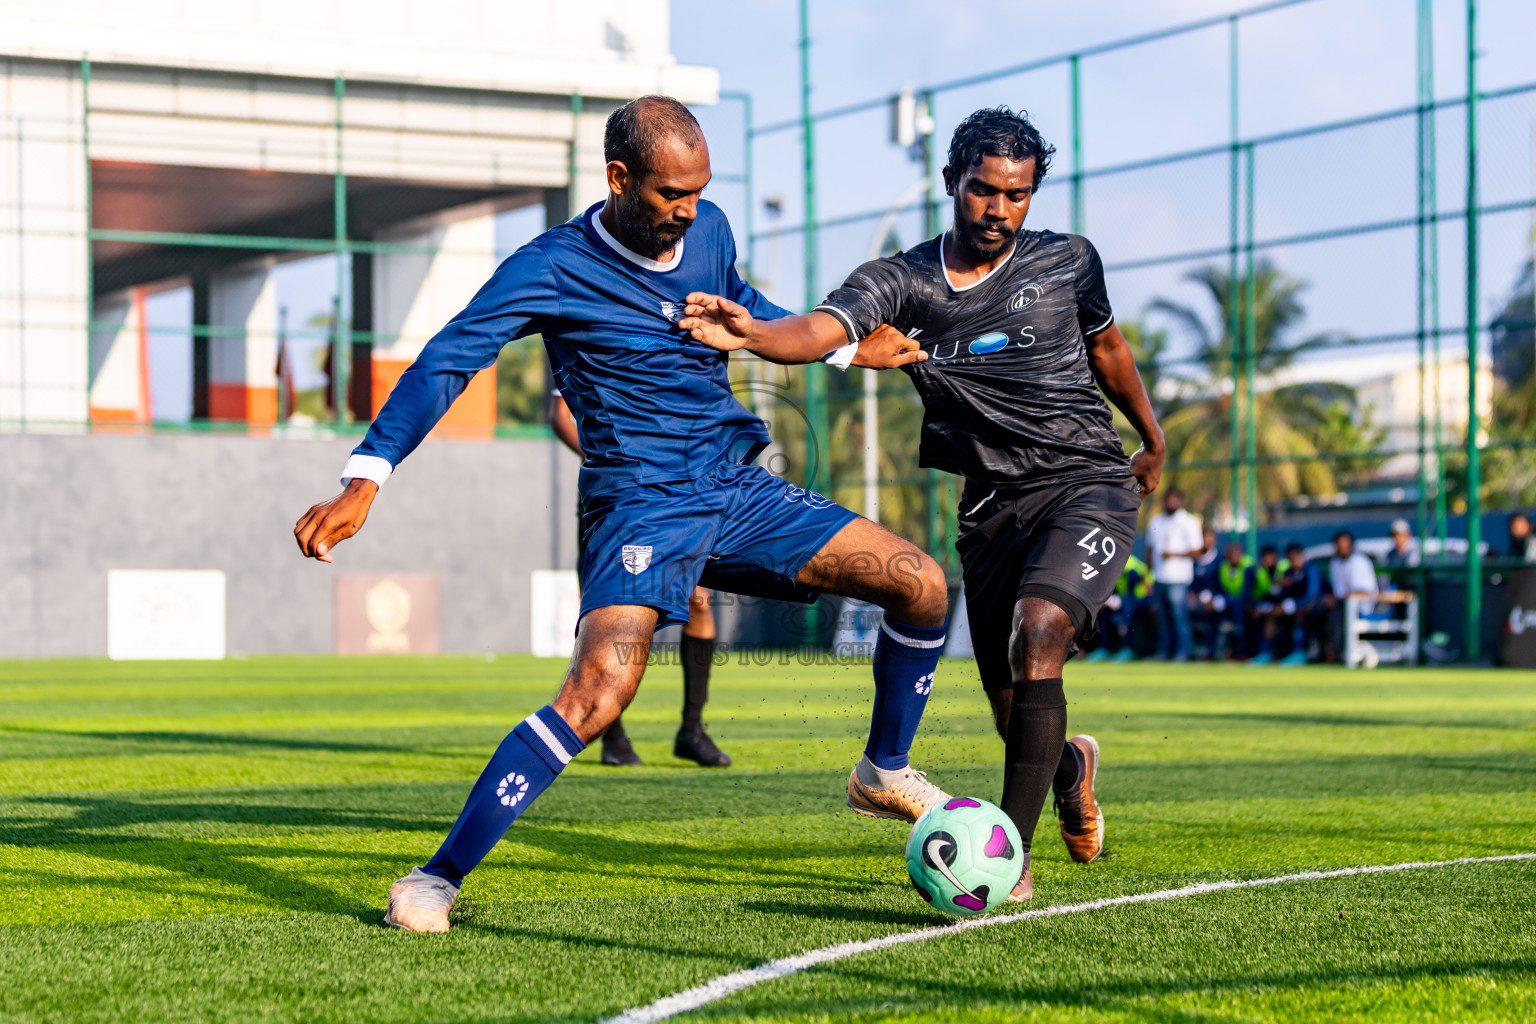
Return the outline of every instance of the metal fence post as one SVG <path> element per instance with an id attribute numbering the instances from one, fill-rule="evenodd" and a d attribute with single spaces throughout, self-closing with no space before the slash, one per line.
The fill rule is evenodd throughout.
<path id="1" fill-rule="evenodd" d="M 334 202 L 334 250 L 336 262 L 336 293 L 332 359 L 332 395 L 335 424 L 346 424 L 349 408 L 349 367 L 351 351 L 350 325 L 343 306 L 348 284 L 347 237 L 347 187 L 343 164 L 343 103 L 345 95 L 345 78 L 338 73 L 334 81 L 335 113 L 335 172 L 333 178 Z"/>
<path id="2" fill-rule="evenodd" d="M 754 228 L 753 128 L 752 94 L 742 91 L 722 91 L 719 95 L 722 100 L 728 99 L 741 102 L 743 106 L 743 172 L 741 178 L 744 194 L 744 206 L 743 225 L 746 241 L 746 251 L 739 260 L 742 266 L 742 275 L 748 282 L 752 282 Z"/>
<path id="3" fill-rule="evenodd" d="M 90 116 L 90 91 L 92 64 L 87 54 L 82 58 L 80 67 L 82 91 L 82 142 L 84 174 L 86 249 L 85 268 L 86 280 L 85 297 L 87 365 L 90 364 L 91 327 L 94 321 L 94 264 L 92 238 L 94 212 L 93 203 L 93 172 L 91 163 Z M 25 339 L 23 326 L 19 347 L 21 362 L 21 375 L 18 381 L 19 419 L 24 428 L 27 420 L 27 392 L 25 370 Z M 23 212 L 20 206 L 21 166 L 21 139 L 18 127 L 18 207 L 17 216 L 18 232 L 24 227 Z M 25 302 L 25 287 L 18 287 L 18 302 Z M 24 266 L 24 259 L 18 262 L 19 269 Z M 89 401 L 87 401 L 87 418 L 89 421 Z"/>
<path id="4" fill-rule="evenodd" d="M 1082 235 L 1085 231 L 1085 211 L 1083 205 L 1082 105 L 1081 98 L 1080 56 L 1075 54 L 1070 57 L 1070 109 L 1072 152 L 1071 201 L 1071 215 L 1072 233 Z"/>
<path id="5" fill-rule="evenodd" d="M 1240 448 L 1241 435 L 1239 414 L 1240 390 L 1239 342 L 1241 327 L 1238 271 L 1239 247 L 1239 75 L 1238 18 L 1234 16 L 1229 21 L 1229 111 L 1230 117 L 1229 250 L 1228 317 L 1230 372 L 1232 389 L 1229 402 L 1230 502 L 1234 530 L 1238 522 L 1239 498 L 1241 481 Z"/>
<path id="6" fill-rule="evenodd" d="M 1427 406 L 1428 386 L 1426 292 L 1427 260 L 1427 219 L 1426 192 L 1429 169 L 1426 165 L 1426 143 L 1425 124 L 1427 113 L 1425 89 L 1425 78 L 1427 70 L 1426 40 L 1432 20 L 1432 0 L 1418 0 L 1416 27 L 1417 113 L 1416 125 L 1417 181 L 1416 258 L 1416 335 L 1419 378 L 1418 385 L 1416 504 L 1416 530 L 1423 562 L 1429 522 L 1429 496 Z"/>
<path id="7" fill-rule="evenodd" d="M 799 0 L 800 36 L 801 118 L 803 138 L 804 248 L 805 310 L 811 310 L 820 299 L 819 256 L 816 203 L 816 171 L 814 141 L 814 121 L 811 111 L 809 0 Z M 806 487 L 812 490 L 822 490 L 822 477 L 830 478 L 829 467 L 823 467 L 820 446 L 828 444 L 828 422 L 825 365 L 818 362 L 806 366 Z"/>
<path id="8" fill-rule="evenodd" d="M 1257 560 L 1257 508 L 1256 479 L 1257 475 L 1255 386 L 1257 331 L 1256 306 L 1256 270 L 1254 256 L 1255 232 L 1255 150 L 1251 143 L 1246 146 L 1245 214 L 1246 218 L 1246 288 L 1243 349 L 1245 357 L 1245 444 L 1247 520 L 1246 547 L 1249 556 Z"/>
<path id="9" fill-rule="evenodd" d="M 1467 167 L 1466 198 L 1466 334 L 1468 373 L 1468 417 L 1465 444 L 1467 460 L 1467 535 L 1465 624 L 1466 638 L 1464 647 L 1466 660 L 1473 661 L 1481 658 L 1482 589 L 1480 467 L 1478 391 L 1479 299 L 1479 209 L 1477 132 L 1476 23 L 1476 0 L 1467 0 L 1467 106 L 1466 155 Z"/>

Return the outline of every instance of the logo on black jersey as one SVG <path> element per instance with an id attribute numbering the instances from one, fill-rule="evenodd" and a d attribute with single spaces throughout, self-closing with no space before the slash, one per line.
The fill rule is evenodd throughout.
<path id="1" fill-rule="evenodd" d="M 1039 285 L 1030 284 L 1023 287 L 1013 294 L 1009 299 L 1006 307 L 1008 312 L 1018 312 L 1023 311 L 1031 307 L 1041 298 L 1043 291 Z"/>
<path id="2" fill-rule="evenodd" d="M 969 342 L 968 351 L 973 354 L 982 355 L 998 352 L 1008 344 L 1009 338 L 1007 334 L 1000 332 L 993 332 L 983 335 Z"/>

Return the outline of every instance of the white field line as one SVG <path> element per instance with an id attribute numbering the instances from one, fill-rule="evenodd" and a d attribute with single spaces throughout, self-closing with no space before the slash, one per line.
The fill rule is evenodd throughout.
<path id="1" fill-rule="evenodd" d="M 1011 924 L 1027 920 L 1092 911 L 1125 905 L 1168 900 L 1217 892 L 1331 878 L 1506 861 L 1536 860 L 1536 852 L 1507 855 L 1352 867 L 1327 871 L 1312 871 L 1258 879 L 1205 882 L 1177 888 L 1047 907 L 1007 915 L 970 918 L 953 923 L 897 933 L 878 938 L 844 943 L 790 956 L 712 979 L 700 985 L 605 1019 L 599 1024 L 652 1024 L 703 1006 L 760 983 L 867 952 L 949 936 L 974 929 Z"/>

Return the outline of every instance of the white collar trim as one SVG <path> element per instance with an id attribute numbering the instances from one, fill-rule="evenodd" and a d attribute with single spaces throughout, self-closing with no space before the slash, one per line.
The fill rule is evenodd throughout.
<path id="1" fill-rule="evenodd" d="M 941 259 L 941 268 L 947 286 L 954 292 L 959 293 L 975 288 L 1000 270 L 1010 262 L 1019 245 L 1017 235 L 1007 258 L 1002 261 L 976 281 L 963 286 L 957 286 L 950 276 L 945 258 L 948 233 L 947 229 L 940 237 Z"/>
<path id="2" fill-rule="evenodd" d="M 669 262 L 662 262 L 638 254 L 623 245 L 602 224 L 599 214 L 601 207 L 590 214 L 589 221 L 596 233 L 610 248 L 629 261 L 643 268 L 654 272 L 663 273 L 675 270 L 681 263 L 685 239 L 679 239 L 674 251 L 673 259 Z"/>

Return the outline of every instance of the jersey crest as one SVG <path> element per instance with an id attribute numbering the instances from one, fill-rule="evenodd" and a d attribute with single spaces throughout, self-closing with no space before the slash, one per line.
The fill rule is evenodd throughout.
<path id="1" fill-rule="evenodd" d="M 653 547 L 648 545 L 622 545 L 621 560 L 626 570 L 632 574 L 637 575 L 647 570 L 651 564 L 653 552 Z"/>

